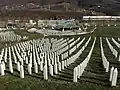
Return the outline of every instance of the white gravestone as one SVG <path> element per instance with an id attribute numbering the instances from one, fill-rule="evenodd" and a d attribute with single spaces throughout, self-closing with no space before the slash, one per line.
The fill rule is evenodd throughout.
<path id="1" fill-rule="evenodd" d="M 65 65 L 63 60 L 62 63 L 62 70 L 64 70 L 64 65 Z"/>
<path id="2" fill-rule="evenodd" d="M 114 69 L 114 67 L 112 67 L 110 71 L 110 77 L 109 81 L 112 81 Z"/>
<path id="3" fill-rule="evenodd" d="M 61 64 L 62 63 L 58 62 L 58 68 L 60 72 L 61 70 Z"/>
<path id="4" fill-rule="evenodd" d="M 23 78 L 24 78 L 24 69 L 22 64 L 20 67 L 20 77 Z"/>
<path id="5" fill-rule="evenodd" d="M 1 62 L 0 65 L 0 71 L 1 75 L 5 76 L 3 75 L 5 75 L 4 70 L 4 66 Z"/>
<path id="6" fill-rule="evenodd" d="M 57 74 L 58 74 L 57 64 L 55 64 L 54 67 L 54 73 Z"/>
<path id="7" fill-rule="evenodd" d="M 12 62 L 13 61 L 9 60 L 9 69 L 11 73 L 13 73 L 13 69 Z"/>
<path id="8" fill-rule="evenodd" d="M 36 73 L 38 73 L 38 66 L 36 62 L 34 66 L 35 72 Z"/>
<path id="9" fill-rule="evenodd" d="M 73 77 L 73 82 L 77 82 L 77 76 L 78 72 L 77 71 L 77 67 L 74 68 Z"/>
<path id="10" fill-rule="evenodd" d="M 17 62 L 17 70 L 20 71 L 20 62 Z"/>
<path id="11" fill-rule="evenodd" d="M 30 64 L 28 64 L 28 72 L 31 76 L 32 72 L 32 65 Z"/>
<path id="12" fill-rule="evenodd" d="M 111 86 L 116 86 L 118 74 L 118 71 L 116 67 L 113 74 L 112 82 Z"/>
<path id="13" fill-rule="evenodd" d="M 48 78 L 47 66 L 46 64 L 44 67 L 43 73 L 44 75 L 44 79 L 47 80 Z"/>
<path id="14" fill-rule="evenodd" d="M 40 62 L 40 70 L 43 71 L 43 62 Z"/>
<path id="15" fill-rule="evenodd" d="M 50 75 L 53 76 L 53 67 L 54 66 L 50 65 L 49 66 Z"/>

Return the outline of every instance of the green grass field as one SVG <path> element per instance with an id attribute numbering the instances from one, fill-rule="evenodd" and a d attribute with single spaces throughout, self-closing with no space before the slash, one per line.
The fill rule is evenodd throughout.
<path id="1" fill-rule="evenodd" d="M 96 29 L 96 34 L 99 36 L 104 36 L 115 37 L 119 37 L 120 35 L 120 26 L 115 26 L 117 27 L 113 26 L 109 26 L 111 27 L 105 26 L 99 26 L 97 30 Z"/>
<path id="2" fill-rule="evenodd" d="M 104 86 L 104 81 L 99 82 L 102 83 L 101 85 L 89 82 L 85 82 L 84 80 L 88 78 L 83 77 L 82 80 L 81 80 L 77 83 L 69 82 L 71 81 L 58 80 L 51 77 L 50 76 L 48 81 L 43 80 L 43 76 L 42 74 L 38 75 L 37 76 L 33 74 L 32 76 L 27 75 L 26 74 L 24 79 L 19 78 L 19 73 L 16 72 L 15 74 L 11 75 L 7 69 L 6 75 L 4 76 L 0 76 L 0 90 L 120 90 L 120 85 L 119 85 L 116 87 L 111 87 L 108 85 Z M 98 26 L 97 30 L 92 34 L 88 35 L 84 35 L 80 37 L 84 37 L 93 36 L 100 37 L 120 37 L 120 26 L 115 26 L 117 27 L 111 26 L 110 27 L 104 26 Z M 42 38 L 43 36 L 39 34 L 35 34 L 29 33 L 25 31 L 21 30 L 16 30 L 15 33 L 19 35 L 24 36 L 24 35 L 29 36 L 29 40 L 34 39 Z M 101 62 L 95 60 L 96 59 L 100 60 L 99 59 L 101 58 L 93 58 L 93 61 L 90 62 L 89 67 L 87 67 L 87 71 L 91 70 L 90 68 L 93 68 L 91 66 L 92 64 L 94 69 L 95 68 L 97 70 L 97 66 L 95 66 L 100 64 Z M 100 43 L 97 43 L 93 54 L 95 54 L 94 57 L 97 55 L 99 56 L 99 52 L 98 51 L 99 49 L 98 44 Z M 1 44 L 1 48 L 3 48 L 5 43 Z M 84 56 L 87 51 L 86 49 L 86 52 L 83 53 Z M 83 73 L 86 75 L 89 73 Z M 94 82 L 96 82 L 96 80 L 91 81 Z M 80 36 L 76 36 L 75 35 L 76 38 Z M 71 37 L 75 37 L 73 36 L 71 36 Z M 98 72 L 96 71 L 94 71 L 94 72 Z M 99 63 L 98 63 L 96 62 L 100 62 Z M 93 78 L 95 78 L 94 76 Z M 120 81 L 119 79 L 118 81 Z"/>

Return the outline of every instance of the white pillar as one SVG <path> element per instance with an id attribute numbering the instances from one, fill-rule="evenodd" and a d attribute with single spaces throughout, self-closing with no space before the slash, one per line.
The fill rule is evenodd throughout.
<path id="1" fill-rule="evenodd" d="M 62 63 L 58 62 L 58 68 L 60 72 L 61 70 L 61 64 Z"/>
<path id="2" fill-rule="evenodd" d="M 9 69 L 12 74 L 13 72 L 13 68 L 11 59 L 9 59 Z"/>
<path id="3" fill-rule="evenodd" d="M 62 68 L 64 71 L 64 61 L 62 61 Z"/>
<path id="4" fill-rule="evenodd" d="M 80 65 L 77 66 L 78 74 L 78 78 L 80 78 Z"/>
<path id="5" fill-rule="evenodd" d="M 28 57 L 26 57 L 26 64 L 28 64 Z"/>
<path id="6" fill-rule="evenodd" d="M 36 62 L 34 65 L 35 74 L 36 73 L 38 73 L 38 66 Z"/>
<path id="7" fill-rule="evenodd" d="M 4 70 L 6 70 L 5 63 L 3 60 L 2 62 Z"/>
<path id="8" fill-rule="evenodd" d="M 112 67 L 110 71 L 110 76 L 109 81 L 112 81 L 114 69 L 114 67 Z"/>
<path id="9" fill-rule="evenodd" d="M 55 59 L 51 58 L 52 62 L 52 65 L 54 65 L 54 60 Z"/>
<path id="10" fill-rule="evenodd" d="M 40 65 L 40 59 L 38 59 L 38 65 Z"/>
<path id="11" fill-rule="evenodd" d="M 24 65 L 23 59 L 21 57 L 21 65 Z"/>
<path id="12" fill-rule="evenodd" d="M 17 65 L 17 70 L 20 71 L 20 62 L 18 60 Z"/>
<path id="13" fill-rule="evenodd" d="M 69 66 L 69 59 L 67 59 L 67 66 Z"/>
<path id="14" fill-rule="evenodd" d="M 57 74 L 58 74 L 57 64 L 55 64 L 54 67 L 54 73 Z"/>
<path id="15" fill-rule="evenodd" d="M 67 67 L 67 60 L 64 61 L 65 67 Z"/>
<path id="16" fill-rule="evenodd" d="M 40 70 L 43 71 L 43 62 L 40 62 Z"/>
<path id="17" fill-rule="evenodd" d="M 46 64 L 44 67 L 43 73 L 44 75 L 44 79 L 47 80 L 48 78 L 47 66 Z"/>
<path id="18" fill-rule="evenodd" d="M 48 64 L 50 67 L 51 64 L 50 59 L 48 59 Z"/>
<path id="19" fill-rule="evenodd" d="M 17 61 L 16 56 L 13 56 L 16 58 L 14 58 L 16 65 L 17 63 Z"/>
<path id="20" fill-rule="evenodd" d="M 64 28 L 63 27 L 62 32 L 64 32 Z"/>
<path id="21" fill-rule="evenodd" d="M 32 72 L 32 65 L 30 64 L 28 64 L 28 72 L 31 76 Z"/>
<path id="22" fill-rule="evenodd" d="M 113 74 L 112 85 L 110 86 L 116 86 L 117 81 L 118 71 L 116 67 Z"/>
<path id="23" fill-rule="evenodd" d="M 20 67 L 20 77 L 23 78 L 24 78 L 24 69 L 22 64 Z"/>
<path id="24" fill-rule="evenodd" d="M 79 67 L 80 67 L 79 76 L 83 75 L 82 74 L 82 64 L 80 64 Z"/>
<path id="25" fill-rule="evenodd" d="M 73 82 L 77 82 L 77 75 L 78 71 L 77 73 L 77 67 L 74 68 L 73 77 Z"/>
<path id="26" fill-rule="evenodd" d="M 106 72 L 110 71 L 109 70 L 109 62 L 107 62 Z"/>
<path id="27" fill-rule="evenodd" d="M 0 71 L 1 75 L 5 76 L 3 75 L 5 75 L 4 70 L 4 66 L 1 62 L 0 65 Z"/>
<path id="28" fill-rule="evenodd" d="M 59 62 L 59 56 L 57 56 L 57 62 Z"/>
<path id="29" fill-rule="evenodd" d="M 51 65 L 49 65 L 49 71 L 51 76 L 53 76 L 53 66 Z"/>

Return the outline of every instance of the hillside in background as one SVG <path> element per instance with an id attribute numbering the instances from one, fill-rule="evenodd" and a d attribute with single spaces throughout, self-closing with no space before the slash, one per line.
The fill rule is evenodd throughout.
<path id="1" fill-rule="evenodd" d="M 40 6 L 49 5 L 56 4 L 56 5 L 58 8 L 57 4 L 62 3 L 69 3 L 72 7 L 73 8 L 79 9 L 80 8 L 88 10 L 97 11 L 95 12 L 105 13 L 107 15 L 120 15 L 119 10 L 120 12 L 120 0 L 0 0 L 0 3 L 3 8 L 3 5 L 19 5 L 17 4 L 22 5 L 20 4 L 24 5 L 32 2 L 32 3 L 36 4 Z"/>

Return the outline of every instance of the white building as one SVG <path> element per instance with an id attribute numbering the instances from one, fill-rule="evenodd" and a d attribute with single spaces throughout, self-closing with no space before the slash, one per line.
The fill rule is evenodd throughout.
<path id="1" fill-rule="evenodd" d="M 83 16 L 83 20 L 120 20 L 120 16 Z"/>

